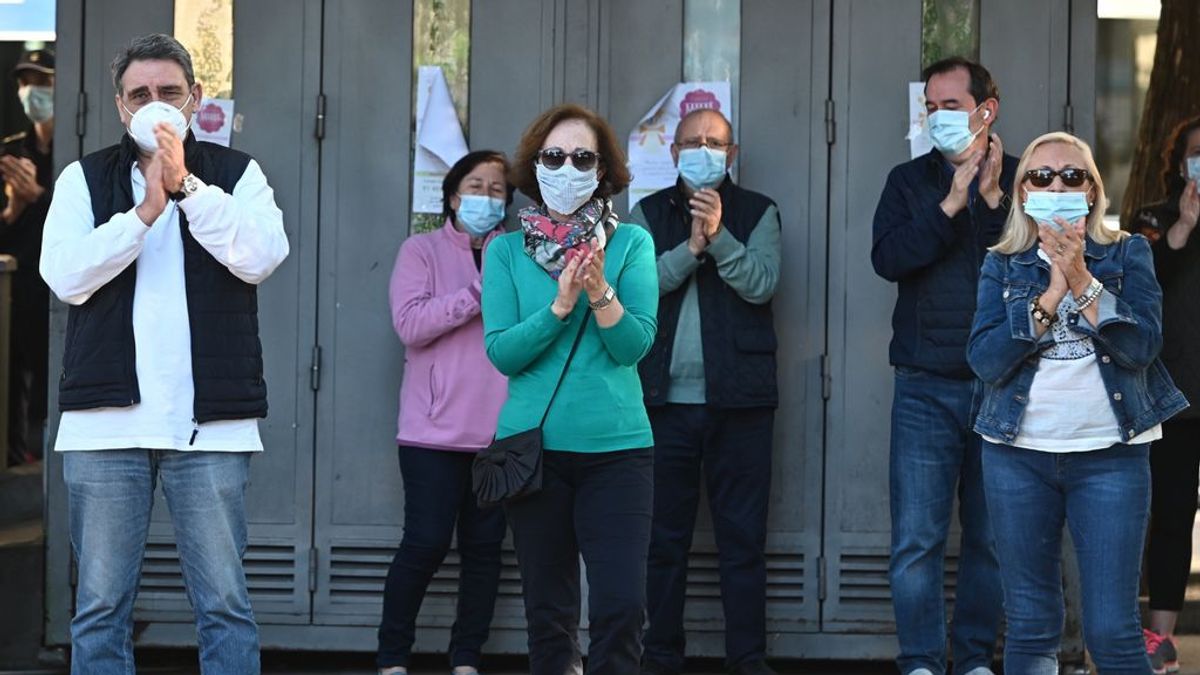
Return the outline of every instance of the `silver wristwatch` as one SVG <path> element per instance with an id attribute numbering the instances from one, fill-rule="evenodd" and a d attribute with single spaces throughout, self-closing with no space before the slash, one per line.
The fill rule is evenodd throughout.
<path id="1" fill-rule="evenodd" d="M 193 174 L 189 173 L 181 180 L 181 189 L 177 192 L 170 195 L 172 199 L 178 202 L 189 197 L 199 191 L 204 184 Z"/>
<path id="2" fill-rule="evenodd" d="M 611 304 L 615 298 L 615 291 L 613 287 L 609 285 L 600 299 L 593 302 L 589 302 L 589 306 L 594 310 L 602 310 Z"/>

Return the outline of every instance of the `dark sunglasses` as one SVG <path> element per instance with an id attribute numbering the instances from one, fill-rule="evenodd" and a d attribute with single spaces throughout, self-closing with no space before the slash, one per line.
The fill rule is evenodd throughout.
<path id="1" fill-rule="evenodd" d="M 1034 186 L 1040 188 L 1050 187 L 1057 175 L 1066 187 L 1079 187 L 1092 178 L 1088 169 L 1074 168 L 1067 168 L 1057 171 L 1047 168 L 1040 168 L 1027 170 L 1024 177 Z"/>
<path id="2" fill-rule="evenodd" d="M 593 151 L 578 149 L 568 154 L 558 147 L 551 147 L 539 151 L 538 158 L 542 165 L 551 170 L 556 170 L 562 167 L 569 157 L 574 168 L 580 171 L 589 171 L 597 165 L 600 155 Z"/>

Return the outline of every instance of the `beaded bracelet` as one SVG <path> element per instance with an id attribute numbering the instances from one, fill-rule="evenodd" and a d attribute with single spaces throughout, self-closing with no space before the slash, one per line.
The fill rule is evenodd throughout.
<path id="1" fill-rule="evenodd" d="M 1041 297 L 1040 295 L 1031 300 L 1030 309 L 1032 316 L 1037 322 L 1046 327 L 1051 326 L 1058 318 L 1056 313 L 1047 314 L 1040 306 L 1039 303 Z"/>

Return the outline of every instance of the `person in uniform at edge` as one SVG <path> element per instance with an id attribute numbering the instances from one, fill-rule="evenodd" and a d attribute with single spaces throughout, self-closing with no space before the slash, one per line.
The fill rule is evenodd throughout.
<path id="1" fill-rule="evenodd" d="M 31 126 L 28 130 L 0 139 L 0 179 L 3 195 L 0 199 L 0 252 L 16 257 L 17 269 L 12 279 L 11 296 L 8 429 L 9 461 L 15 463 L 35 460 L 41 457 L 41 433 L 46 419 L 49 291 L 38 273 L 43 228 L 52 193 L 52 159 L 54 124 L 54 89 L 55 57 L 51 50 L 33 50 L 22 53 L 11 74 L 18 84 L 18 96 Z"/>
<path id="2" fill-rule="evenodd" d="M 1001 583 L 983 488 L 980 457 L 981 439 L 971 430 L 983 388 L 967 364 L 966 345 L 975 308 L 979 271 L 988 248 L 999 239 L 1009 207 L 1017 159 L 1005 154 L 999 136 L 991 130 L 999 112 L 999 92 L 988 71 L 977 63 L 956 57 L 934 63 L 923 71 L 929 132 L 935 149 L 891 170 L 875 213 L 871 258 L 877 275 L 898 285 L 889 360 L 896 371 L 890 436 L 891 588 L 900 649 L 897 661 L 901 675 L 942 675 L 948 669 L 944 587 L 946 542 L 956 493 L 962 532 L 956 587 L 970 590 L 957 595 L 950 633 L 955 675 L 987 675 L 990 670 L 1002 614 Z"/>
<path id="3" fill-rule="evenodd" d="M 188 127 L 202 94 L 188 52 L 170 35 L 153 34 L 133 39 L 112 63 L 116 108 L 127 131 L 120 141 L 67 166 L 59 177 L 46 222 L 40 270 L 53 293 L 69 305 L 59 399 L 62 414 L 55 449 L 63 453 L 63 474 L 68 493 L 70 536 L 78 567 L 75 613 L 71 621 L 73 674 L 101 675 L 133 673 L 132 620 L 156 484 L 160 482 L 170 511 L 184 582 L 195 615 L 201 672 L 252 675 L 260 672 L 258 632 L 247 591 L 242 556 L 248 543 L 244 494 L 252 456 L 263 448 L 256 419 L 268 414 L 257 310 L 257 288 L 289 254 L 282 216 L 259 164 L 243 152 L 195 140 Z"/>
<path id="4" fill-rule="evenodd" d="M 655 346 L 639 368 L 655 438 L 654 519 L 648 569 L 648 627 L 642 673 L 683 673 L 685 653 L 684 611 L 688 555 L 691 546 L 702 480 L 706 485 L 719 556 L 719 571 L 725 622 L 726 664 L 734 674 L 772 674 L 766 663 L 766 541 L 774 414 L 778 400 L 775 357 L 776 339 L 770 302 L 778 284 L 780 264 L 780 217 L 771 199 L 736 185 L 727 173 L 738 153 L 729 121 L 717 110 L 703 109 L 691 112 L 679 122 L 671 152 L 681 175 L 677 184 L 640 200 L 630 218 L 648 229 L 655 240 L 660 300 Z"/>

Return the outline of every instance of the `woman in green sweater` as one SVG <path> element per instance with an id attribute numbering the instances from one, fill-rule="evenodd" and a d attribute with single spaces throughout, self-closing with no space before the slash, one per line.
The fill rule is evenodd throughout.
<path id="1" fill-rule="evenodd" d="M 630 183 L 622 149 L 608 124 L 589 109 L 564 104 L 544 112 L 525 131 L 515 157 L 512 182 L 537 204 L 520 211 L 521 230 L 495 238 L 485 257 L 482 296 L 485 347 L 490 360 L 509 380 L 508 399 L 499 416 L 497 437 L 502 438 L 536 427 L 550 404 L 544 427 L 543 487 L 539 492 L 506 504 L 522 575 L 532 675 L 563 675 L 582 662 L 577 633 L 580 618 L 579 558 L 582 554 L 588 575 L 589 627 L 588 673 L 638 673 L 645 611 L 645 579 L 652 510 L 653 441 L 636 366 L 651 347 L 656 330 L 658 287 L 653 241 L 643 228 L 618 222 L 610 200 Z M 553 403 L 550 398 L 580 329 L 583 333 Z"/>

